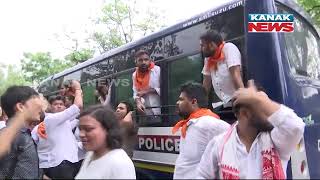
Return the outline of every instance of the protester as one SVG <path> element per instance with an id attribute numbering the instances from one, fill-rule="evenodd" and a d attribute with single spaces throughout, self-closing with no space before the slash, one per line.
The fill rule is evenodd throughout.
<path id="1" fill-rule="evenodd" d="M 116 109 L 116 116 L 120 123 L 120 127 L 122 128 L 123 132 L 123 147 L 122 147 L 126 152 L 128 155 L 128 156 L 132 158 L 134 148 L 137 142 L 137 137 L 138 129 L 136 124 L 132 116 L 133 107 L 129 102 L 125 101 L 121 101 L 118 105 Z"/>
<path id="2" fill-rule="evenodd" d="M 97 89 L 96 89 L 97 91 L 99 96 L 98 99 L 100 102 L 102 104 L 106 106 L 111 106 L 111 87 L 112 81 L 110 84 L 108 79 L 106 79 L 105 82 L 100 81 L 96 82 L 98 83 L 97 85 Z"/>
<path id="3" fill-rule="evenodd" d="M 203 77 L 203 85 L 208 93 L 213 85 L 213 87 L 215 92 L 220 99 L 223 103 L 224 108 L 232 106 L 231 100 L 234 92 L 239 88 L 245 87 L 244 86 L 241 75 L 241 55 L 239 50 L 233 43 L 224 41 L 220 33 L 216 31 L 208 31 L 200 37 L 200 44 L 202 53 L 206 58 L 204 62 L 204 66 L 202 71 Z"/>
<path id="4" fill-rule="evenodd" d="M 198 167 L 198 178 L 209 179 L 286 179 L 286 171 L 288 162 L 293 152 L 303 135 L 305 123 L 290 109 L 273 101 L 263 92 L 257 90 L 252 81 L 250 81 L 247 88 L 240 88 L 235 94 L 233 106 L 238 121 L 225 133 L 213 139 L 208 145 Z"/>
<path id="5" fill-rule="evenodd" d="M 85 111 L 81 113 L 80 118 L 80 137 L 83 143 L 84 148 L 88 151 L 87 155 L 81 167 L 80 171 L 76 177 L 76 179 L 134 179 L 136 178 L 134 166 L 132 161 L 121 147 L 122 147 L 121 133 L 119 125 L 119 122 L 113 112 L 104 106 L 94 106 Z"/>
<path id="6" fill-rule="evenodd" d="M 1 149 L 0 154 L 3 156 L 0 160 L 0 179 L 37 179 L 41 177 L 39 170 L 39 162 L 35 145 L 30 135 L 29 127 L 32 122 L 40 120 L 40 114 L 42 111 L 42 103 L 38 93 L 30 87 L 24 86 L 10 86 L 1 97 L 1 106 L 9 119 L 6 128 L 1 129 L 0 134 Z M 8 152 L 9 148 L 11 152 Z"/>
<path id="7" fill-rule="evenodd" d="M 149 109 L 145 107 L 161 107 L 160 98 L 160 67 L 156 65 L 150 58 L 147 52 L 143 50 L 136 51 L 135 57 L 136 69 L 132 76 L 133 82 L 133 96 L 139 113 L 149 115 L 157 115 L 161 114 L 161 108 L 153 108 Z"/>
<path id="8" fill-rule="evenodd" d="M 72 123 L 80 113 L 80 110 L 83 106 L 82 92 L 80 84 L 78 81 L 71 81 L 68 87 L 66 92 L 66 96 L 74 96 L 74 104 L 66 109 L 64 103 L 64 98 L 60 96 L 51 97 L 49 101 L 51 106 L 50 108 L 52 113 L 48 113 L 46 114 L 43 122 L 38 125 L 37 135 L 40 137 L 39 140 L 43 139 L 50 143 L 46 145 L 49 147 L 45 149 L 47 154 L 43 153 L 45 155 L 41 158 L 42 162 L 40 167 L 44 169 L 44 173 L 50 178 L 57 179 L 61 178 L 64 179 L 73 179 L 78 171 L 77 167 L 80 160 L 78 156 L 78 143 L 72 131 L 73 128 Z"/>
<path id="9" fill-rule="evenodd" d="M 175 165 L 174 175 L 173 179 L 193 179 L 197 177 L 196 168 L 200 161 L 202 155 L 208 143 L 213 137 L 218 135 L 223 132 L 229 128 L 229 124 L 219 119 L 219 116 L 215 114 L 206 107 L 208 103 L 208 98 L 205 90 L 201 84 L 195 83 L 188 83 L 181 86 L 179 98 L 177 102 L 177 109 L 179 114 L 183 120 L 181 120 L 173 127 L 172 132 L 176 133 L 181 127 L 180 148 L 179 146 L 180 151 L 177 159 Z"/>

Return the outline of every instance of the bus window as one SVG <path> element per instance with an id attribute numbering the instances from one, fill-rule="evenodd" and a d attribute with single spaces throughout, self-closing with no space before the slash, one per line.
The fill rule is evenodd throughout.
<path id="1" fill-rule="evenodd" d="M 212 29 L 221 32 L 223 36 L 227 41 L 244 35 L 244 30 L 243 26 L 244 22 L 244 10 L 243 5 L 235 8 L 228 11 L 229 12 L 219 14 L 199 24 L 175 33 L 169 35 L 164 38 L 164 54 L 165 58 L 182 54 L 186 54 L 198 51 L 199 49 L 199 41 L 200 35 L 207 31 Z"/>
<path id="2" fill-rule="evenodd" d="M 120 101 L 128 101 L 134 105 L 133 95 L 132 88 L 132 72 L 130 71 L 129 73 L 125 73 L 118 76 L 114 79 L 113 80 L 112 85 L 115 89 L 115 106 L 117 106 Z"/>
<path id="3" fill-rule="evenodd" d="M 284 33 L 284 36 L 287 48 L 287 54 L 289 62 L 291 73 L 294 75 L 303 76 L 319 80 L 320 78 L 320 65 L 319 58 L 320 60 L 319 49 L 319 45 L 316 37 L 311 29 L 308 24 L 307 24 L 297 16 L 295 16 L 294 24 L 294 28 L 295 28 L 293 33 Z"/>
<path id="4" fill-rule="evenodd" d="M 81 72 L 83 71 L 80 70 L 75 72 L 74 72 L 65 76 L 64 77 L 64 81 L 71 80 L 75 80 L 80 81 L 81 79 Z"/>
<path id="5" fill-rule="evenodd" d="M 149 42 L 141 46 L 140 46 L 133 51 L 131 53 L 131 59 L 134 60 L 134 56 L 135 52 L 142 49 L 146 50 L 149 54 L 150 58 L 156 61 L 160 60 L 164 58 L 163 51 L 164 53 L 164 39 L 162 38 L 158 39 L 155 39 L 151 42 Z"/>
<path id="6" fill-rule="evenodd" d="M 189 81 L 192 81 L 202 83 L 202 75 L 201 73 L 203 65 L 203 62 L 200 54 L 196 54 L 196 55 L 180 58 L 173 61 L 169 62 L 169 75 L 168 80 L 169 88 L 168 86 L 169 91 L 168 95 L 169 113 L 170 117 L 169 118 L 169 122 L 168 126 L 173 126 L 179 118 L 178 116 L 170 116 L 174 114 L 175 114 L 175 108 L 176 102 L 180 94 L 179 95 L 180 86 L 185 83 Z"/>
<path id="7" fill-rule="evenodd" d="M 97 103 L 97 99 L 95 91 L 96 91 L 95 87 L 94 85 L 89 83 L 84 83 L 86 84 L 82 84 L 83 98 L 84 107 L 89 107 L 87 106 L 93 105 Z"/>

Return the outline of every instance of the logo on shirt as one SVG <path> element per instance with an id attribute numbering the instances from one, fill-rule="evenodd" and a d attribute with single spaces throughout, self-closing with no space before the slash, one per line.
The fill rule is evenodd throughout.
<path id="1" fill-rule="evenodd" d="M 249 14 L 248 17 L 248 32 L 293 32 L 294 30 L 294 18 L 293 14 Z"/>

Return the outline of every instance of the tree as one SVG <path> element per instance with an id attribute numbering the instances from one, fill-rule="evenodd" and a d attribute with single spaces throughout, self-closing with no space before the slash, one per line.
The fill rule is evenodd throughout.
<path id="1" fill-rule="evenodd" d="M 315 22 L 315 23 L 319 28 L 320 26 L 320 0 L 298 0 L 298 3 L 304 8 L 306 12 L 308 12 Z"/>
<path id="2" fill-rule="evenodd" d="M 89 49 L 82 49 L 78 50 L 75 50 L 69 54 L 65 56 L 65 60 L 70 63 L 75 64 L 83 62 L 93 57 L 94 51 L 95 50 Z"/>
<path id="3" fill-rule="evenodd" d="M 89 38 L 80 39 L 79 36 L 87 35 L 87 31 L 84 32 L 80 35 L 72 31 L 65 31 L 62 36 L 55 34 L 55 38 L 60 42 L 63 48 L 69 51 L 69 53 L 64 57 L 66 61 L 67 62 L 71 63 L 73 65 L 83 62 L 93 57 L 95 51 L 91 46 Z"/>
<path id="4" fill-rule="evenodd" d="M 71 61 L 65 61 L 57 59 L 52 58 L 50 53 L 48 52 L 38 52 L 36 53 L 24 53 L 24 57 L 21 61 L 22 70 L 24 73 L 27 81 L 34 83 L 38 83 L 40 82 L 49 76 L 61 71 L 73 65 L 69 62 Z"/>
<path id="5" fill-rule="evenodd" d="M 97 21 L 98 26 L 102 26 L 104 27 L 102 32 L 97 32 L 93 33 L 92 38 L 97 44 L 98 48 L 101 53 L 122 45 L 130 42 L 138 38 L 154 31 L 159 28 L 163 26 L 161 19 L 163 19 L 160 14 L 159 8 L 153 8 L 149 6 L 144 2 L 139 6 L 137 6 L 137 1 L 115 0 L 110 0 L 102 9 L 102 15 Z"/>
<path id="6" fill-rule="evenodd" d="M 20 69 L 17 66 L 13 65 L 9 65 L 7 66 L 2 64 L 1 66 L 0 64 L 0 76 L 1 74 L 0 81 L 1 84 L 0 89 L 0 95 L 2 95 L 8 87 L 12 86 L 13 85 L 31 85 L 30 83 L 25 80 Z"/>

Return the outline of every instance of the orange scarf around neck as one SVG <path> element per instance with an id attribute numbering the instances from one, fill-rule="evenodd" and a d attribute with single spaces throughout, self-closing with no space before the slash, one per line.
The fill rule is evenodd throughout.
<path id="1" fill-rule="evenodd" d="M 181 127 L 181 134 L 183 138 L 185 138 L 188 124 L 187 124 L 189 120 L 199 118 L 203 116 L 210 116 L 219 119 L 221 118 L 216 114 L 211 111 L 211 110 L 205 108 L 201 108 L 196 111 L 190 114 L 190 115 L 187 119 L 183 120 L 181 120 L 173 127 L 172 132 L 174 135 Z"/>
<path id="2" fill-rule="evenodd" d="M 44 139 L 48 139 L 47 138 L 46 130 L 44 122 L 41 122 L 38 126 L 37 132 L 39 136 L 40 137 Z"/>
<path id="3" fill-rule="evenodd" d="M 151 62 L 149 67 L 147 71 L 145 72 L 140 72 L 137 66 L 135 73 L 136 72 L 135 80 L 134 82 L 136 87 L 138 91 L 145 90 L 147 90 L 149 88 L 149 84 L 151 71 L 154 67 L 155 66 L 154 62 Z"/>
<path id="4" fill-rule="evenodd" d="M 218 47 L 216 50 L 214 55 L 208 58 L 207 68 L 206 66 L 206 68 L 210 71 L 212 68 L 215 72 L 217 69 L 218 62 L 220 62 L 224 60 L 225 58 L 225 56 L 223 52 L 223 49 L 225 42 L 222 42 Z"/>

